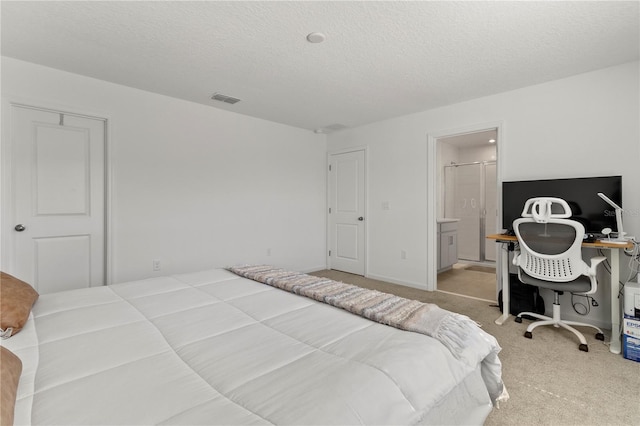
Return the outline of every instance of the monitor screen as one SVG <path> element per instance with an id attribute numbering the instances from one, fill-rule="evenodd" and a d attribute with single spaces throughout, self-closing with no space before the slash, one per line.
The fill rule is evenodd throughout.
<path id="1" fill-rule="evenodd" d="M 586 233 L 600 234 L 605 227 L 617 232 L 615 212 L 614 208 L 598 196 L 597 192 L 602 192 L 622 208 L 622 176 L 608 176 L 606 177 L 595 177 L 541 180 L 517 181 L 506 181 L 502 183 L 502 218 L 503 228 L 509 231 L 513 230 L 513 221 L 521 216 L 524 204 L 528 198 L 550 196 L 564 199 L 570 206 L 573 214 L 572 219 L 580 222 L 584 225 Z"/>

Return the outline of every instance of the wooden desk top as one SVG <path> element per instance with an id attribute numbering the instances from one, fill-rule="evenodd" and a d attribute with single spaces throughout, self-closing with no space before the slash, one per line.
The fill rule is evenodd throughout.
<path id="1" fill-rule="evenodd" d="M 611 249 L 615 248 L 624 249 L 633 249 L 633 243 L 629 242 L 625 244 L 618 244 L 606 242 L 607 241 L 598 240 L 594 242 L 583 242 L 582 245 L 583 247 L 592 248 L 604 248 Z M 493 234 L 485 237 L 488 239 L 499 241 L 510 242 L 516 242 L 518 237 L 514 236 L 501 234 Z"/>

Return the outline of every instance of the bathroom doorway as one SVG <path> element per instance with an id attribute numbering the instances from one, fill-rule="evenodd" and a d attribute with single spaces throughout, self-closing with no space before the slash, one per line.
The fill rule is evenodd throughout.
<path id="1" fill-rule="evenodd" d="M 438 270 L 437 289 L 487 300 L 495 300 L 496 286 L 495 272 L 497 252 L 496 244 L 486 239 L 487 235 L 497 233 L 498 206 L 497 199 L 497 168 L 498 154 L 497 150 L 498 128 L 456 135 L 444 136 L 437 139 L 438 198 L 437 214 L 439 230 L 442 223 L 454 223 L 456 231 L 456 258 L 450 266 Z M 439 249 L 444 250 L 441 243 Z"/>

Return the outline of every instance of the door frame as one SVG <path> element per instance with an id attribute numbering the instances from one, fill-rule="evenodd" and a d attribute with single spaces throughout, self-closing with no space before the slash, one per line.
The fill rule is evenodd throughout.
<path id="1" fill-rule="evenodd" d="M 369 164 L 368 146 L 357 146 L 355 147 L 329 151 L 327 152 L 326 173 L 326 185 L 327 187 L 325 212 L 326 210 L 326 248 L 325 252 L 327 269 L 331 269 L 331 257 L 328 255 L 331 248 L 331 237 L 329 205 L 331 194 L 331 187 L 330 182 L 329 167 L 331 163 L 331 156 L 360 151 L 364 151 L 364 214 L 364 231 L 363 235 L 364 241 L 364 276 L 368 277 L 369 274 L 368 269 L 368 234 L 369 230 L 368 223 L 368 203 L 369 185 L 368 172 Z"/>
<path id="2" fill-rule="evenodd" d="M 505 157 L 505 123 L 501 121 L 471 125 L 452 129 L 447 129 L 427 134 L 427 260 L 427 277 L 426 290 L 431 291 L 437 290 L 437 255 L 438 251 L 437 242 L 437 209 L 438 205 L 437 190 L 437 147 L 438 139 L 466 134 L 486 131 L 495 129 L 497 134 L 496 151 L 496 176 L 497 190 L 498 230 L 501 226 L 502 196 L 501 187 Z M 500 255 L 496 261 L 496 271 L 500 270 L 501 264 Z M 498 283 L 501 281 L 498 276 Z"/>
<path id="3" fill-rule="evenodd" d="M 90 108 L 71 107 L 53 102 L 19 97 L 20 96 L 8 95 L 1 98 L 2 112 L 2 130 L 0 146 L 0 163 L 2 167 L 2 172 L 0 176 L 1 183 L 0 232 L 0 263 L 3 271 L 11 273 L 14 267 L 14 261 L 13 254 L 14 246 L 10 231 L 15 221 L 15 211 L 13 207 L 13 175 L 12 152 L 12 107 L 20 107 L 100 120 L 104 121 L 104 164 L 105 176 L 104 199 L 105 206 L 104 219 L 104 285 L 111 284 L 112 274 L 112 222 L 112 188 L 111 133 L 112 120 L 109 114 L 95 111 Z"/>

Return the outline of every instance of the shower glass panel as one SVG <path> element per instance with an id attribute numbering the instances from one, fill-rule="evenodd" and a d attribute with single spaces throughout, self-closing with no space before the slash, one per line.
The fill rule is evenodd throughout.
<path id="1" fill-rule="evenodd" d="M 445 198 L 451 197 L 452 202 L 445 202 L 445 206 L 453 206 L 453 211 L 445 211 L 445 216 L 459 219 L 457 231 L 458 259 L 480 261 L 480 211 L 481 187 L 479 183 L 481 179 L 482 168 L 481 164 L 465 164 L 467 165 L 445 166 Z"/>
<path id="2" fill-rule="evenodd" d="M 495 162 L 478 162 L 445 166 L 444 187 L 445 217 L 461 219 L 458 223 L 458 259 L 480 262 L 496 260 L 495 244 L 487 244 L 486 235 L 495 233 L 497 209 L 496 195 L 497 187 Z"/>

